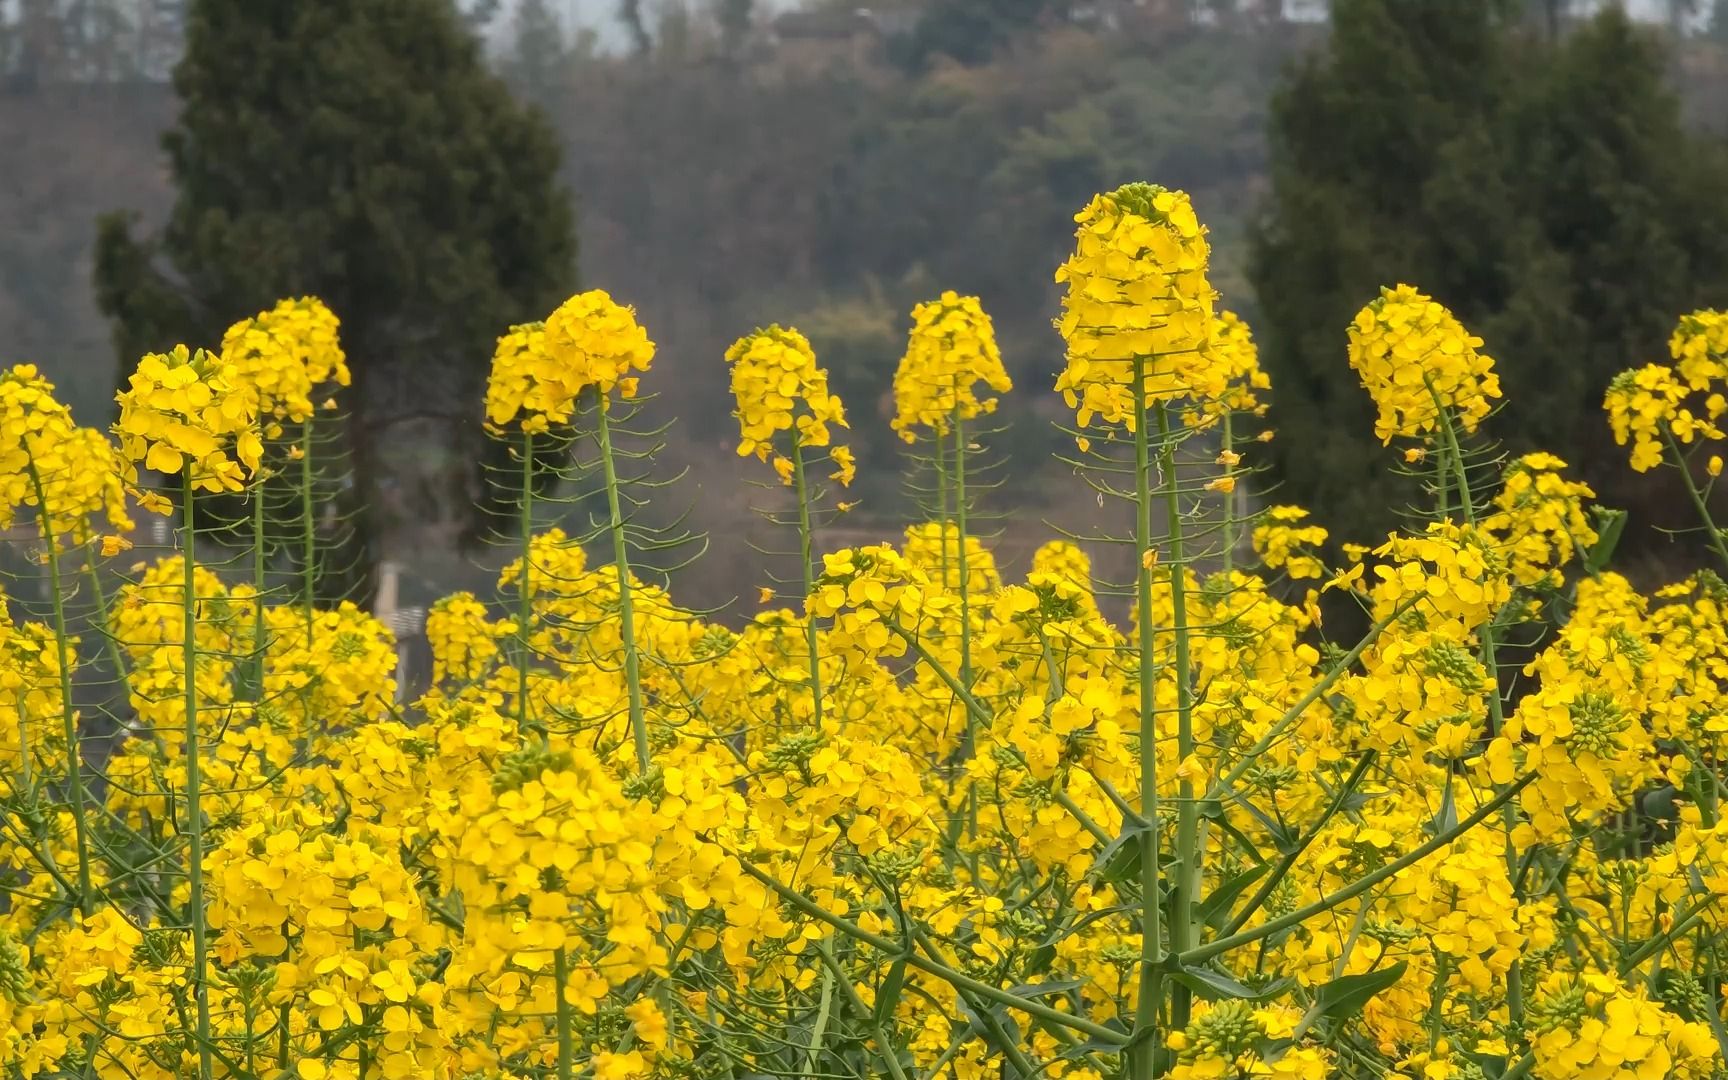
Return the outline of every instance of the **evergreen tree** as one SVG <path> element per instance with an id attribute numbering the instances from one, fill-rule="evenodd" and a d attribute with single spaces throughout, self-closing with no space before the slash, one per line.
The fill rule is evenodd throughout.
<path id="1" fill-rule="evenodd" d="M 563 25 L 545 0 L 522 0 L 515 13 L 512 23 L 514 39 L 513 48 L 505 63 L 511 80 L 525 98 L 544 107 L 559 90 L 570 56 L 570 51 Z"/>
<path id="2" fill-rule="evenodd" d="M 1508 404 L 1488 429 L 1513 452 L 1545 447 L 1567 456 L 1610 504 L 1652 506 L 1649 483 L 1629 484 L 1624 452 L 1611 445 L 1600 409 L 1602 392 L 1616 371 L 1665 355 L 1666 336 L 1680 312 L 1720 302 L 1728 271 L 1728 175 L 1718 149 L 1684 132 L 1675 100 L 1665 87 L 1659 47 L 1614 9 L 1552 42 L 1522 26 L 1516 5 L 1490 0 L 1338 0 L 1329 49 L 1298 66 L 1272 104 L 1272 200 L 1255 240 L 1250 274 L 1260 301 L 1258 331 L 1277 394 L 1273 463 L 1282 499 L 1312 505 L 1342 539 L 1368 540 L 1397 524 L 1396 511 L 1420 498 L 1413 484 L 1384 476 L 1388 451 L 1373 438 L 1369 404 L 1346 360 L 1344 327 L 1381 286 L 1406 281 L 1425 289 L 1483 337 L 1502 377 Z"/>
<path id="3" fill-rule="evenodd" d="M 286 296 L 317 294 L 339 315 L 355 384 L 345 396 L 347 448 L 355 477 L 351 513 L 377 506 L 382 447 L 407 420 L 438 428 L 466 462 L 497 452 L 482 437 L 478 410 L 494 340 L 510 324 L 541 317 L 573 289 L 575 244 L 570 204 L 557 182 L 558 154 L 551 135 L 483 66 L 478 49 L 449 0 L 195 0 L 188 11 L 186 52 L 173 77 L 183 108 L 165 142 L 178 196 L 160 237 L 136 240 L 124 216 L 111 215 L 100 224 L 96 273 L 100 306 L 110 316 L 123 379 L 142 352 L 182 342 L 214 346 L 227 325 Z"/>

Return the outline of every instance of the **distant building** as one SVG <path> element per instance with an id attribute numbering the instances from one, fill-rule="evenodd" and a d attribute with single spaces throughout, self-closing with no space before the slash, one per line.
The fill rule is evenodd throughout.
<path id="1" fill-rule="evenodd" d="M 886 32 L 870 8 L 859 7 L 852 9 L 789 10 L 775 18 L 770 25 L 778 60 L 788 67 L 814 73 L 840 65 L 857 67 L 874 63 L 880 55 Z"/>

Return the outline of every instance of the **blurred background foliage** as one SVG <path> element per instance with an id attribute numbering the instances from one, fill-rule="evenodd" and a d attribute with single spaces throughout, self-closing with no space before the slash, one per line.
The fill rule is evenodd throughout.
<path id="1" fill-rule="evenodd" d="M 247 168 L 273 173 L 329 256 L 319 266 L 242 246 L 226 263 L 251 270 L 246 297 L 189 274 L 182 214 L 200 210 L 245 236 L 244 217 L 280 208 L 211 204 L 222 150 L 196 184 L 164 146 L 163 133 L 193 128 L 202 110 L 229 124 L 221 64 L 238 45 L 187 53 L 188 29 L 224 9 L 230 42 L 281 34 L 284 10 L 325 38 L 374 34 L 323 100 L 271 101 L 268 83 L 249 99 L 252 124 L 291 124 L 295 108 L 326 108 L 353 119 L 355 146 L 402 136 L 390 95 L 476 101 L 475 115 L 414 129 L 413 168 L 528 176 L 527 193 L 473 183 L 427 247 L 475 242 L 465 216 L 537 222 L 491 245 L 484 287 L 424 354 L 381 356 L 358 335 L 348 345 L 354 366 L 434 414 L 488 361 L 476 327 L 538 314 L 548 281 L 597 286 L 634 305 L 661 349 L 651 384 L 657 414 L 680 419 L 661 462 L 715 548 L 679 587 L 696 607 L 755 592 L 772 561 L 754 550 L 758 526 L 737 499 L 722 351 L 753 326 L 790 321 L 807 331 L 853 414 L 862 499 L 843 529 L 889 536 L 907 511 L 884 409 L 912 304 L 947 287 L 982 297 L 1016 382 L 991 445 L 1006 460 L 1010 532 L 1049 535 L 1042 518 L 1083 530 L 1097 507 L 1050 452 L 1063 446 L 1049 384 L 1060 365 L 1052 272 L 1070 243 L 1073 213 L 1096 191 L 1141 178 L 1188 190 L 1211 231 L 1222 302 L 1252 321 L 1274 379 L 1273 500 L 1310 503 L 1337 538 L 1370 540 L 1392 524 L 1403 493 L 1387 482 L 1364 398 L 1344 361 L 1344 323 L 1380 284 L 1409 279 L 1460 313 L 1502 365 L 1510 401 L 1490 430 L 1509 446 L 1549 445 L 1572 457 L 1607 498 L 1661 524 L 1669 493 L 1627 485 L 1596 406 L 1611 373 L 1660 356 L 1677 311 L 1728 304 L 1728 33 L 1711 0 L 1541 0 L 888 0 L 871 4 L 748 0 L 310 0 L 239 5 L 216 0 L 0 0 L 0 360 L 41 363 L 87 423 L 109 418 L 116 377 L 170 327 L 140 324 L 191 296 L 207 307 L 191 332 L 249 313 L 264 295 L 319 289 L 357 333 L 417 310 L 392 289 L 345 280 L 368 236 L 319 202 L 348 164 L 287 149 L 272 160 L 245 138 Z M 443 592 L 461 572 L 479 417 L 468 424 L 399 424 L 370 452 L 367 483 L 381 547 Z M 102 245 L 106 317 L 98 305 L 98 219 L 127 214 L 129 245 Z M 426 63 L 452 51 L 450 33 L 473 35 L 474 63 Z M 562 156 L 558 177 L 543 176 L 540 140 Z M 1659 563 L 1664 538 L 1646 527 L 1644 549 Z M 117 303 L 118 281 L 148 286 Z M 500 83 L 523 108 L 493 100 Z M 520 137 L 486 140 L 500 124 Z"/>

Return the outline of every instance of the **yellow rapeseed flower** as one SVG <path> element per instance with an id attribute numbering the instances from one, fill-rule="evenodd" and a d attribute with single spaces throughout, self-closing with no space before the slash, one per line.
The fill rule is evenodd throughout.
<path id="1" fill-rule="evenodd" d="M 905 442 L 913 442 L 918 427 L 946 435 L 954 418 L 966 420 L 995 411 L 998 400 L 994 394 L 978 396 L 978 383 L 999 394 L 1012 390 L 1012 383 L 1003 366 L 992 323 L 977 298 L 946 291 L 937 300 L 921 303 L 913 311 L 907 349 L 893 379 L 896 414 L 890 425 Z"/>
<path id="2" fill-rule="evenodd" d="M 1207 276 L 1209 247 L 1186 194 L 1147 184 L 1131 184 L 1097 197 L 1077 215 L 1076 250 L 1057 271 L 1055 280 L 1066 285 L 1062 315 L 1055 325 L 1067 343 L 1067 365 L 1055 383 L 1084 428 L 1095 416 L 1110 424 L 1132 424 L 1134 414 L 1132 387 L 1136 363 L 1140 365 L 1145 396 L 1148 401 L 1213 400 L 1225 393 L 1229 372 L 1214 352 L 1214 292 Z"/>
<path id="3" fill-rule="evenodd" d="M 772 325 L 740 338 L 726 353 L 740 431 L 739 456 L 753 456 L 772 463 L 784 484 L 794 482 L 790 451 L 825 448 L 835 468 L 832 478 L 849 485 L 856 468 L 849 448 L 833 445 L 830 425 L 848 426 L 840 399 L 828 391 L 828 373 L 819 366 L 808 340 L 795 329 Z"/>
<path id="4" fill-rule="evenodd" d="M 1349 327 L 1349 361 L 1377 406 L 1376 434 L 1385 443 L 1396 437 L 1417 437 L 1440 429 L 1440 409 L 1448 410 L 1465 432 L 1474 432 L 1501 393 L 1491 358 L 1477 350 L 1483 340 L 1470 334 L 1447 309 L 1408 285 L 1382 289 L 1380 296 L 1361 310 Z"/>
<path id="5" fill-rule="evenodd" d="M 257 470 L 263 449 L 258 429 L 259 391 L 233 364 L 203 350 L 192 351 L 182 344 L 167 353 L 152 353 L 143 357 L 125 389 L 117 395 L 121 413 L 115 427 L 125 457 L 150 469 L 175 475 L 185 469 L 194 488 L 206 491 L 237 491 L 243 488 L 245 477 Z"/>

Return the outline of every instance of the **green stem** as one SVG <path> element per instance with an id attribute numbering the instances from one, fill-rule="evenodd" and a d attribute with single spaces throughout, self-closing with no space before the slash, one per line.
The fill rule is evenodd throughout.
<path id="1" fill-rule="evenodd" d="M 1175 682 L 1177 691 L 1178 759 L 1186 762 L 1195 751 L 1192 723 L 1193 703 L 1190 661 L 1190 630 L 1187 622 L 1184 536 L 1175 453 L 1176 442 L 1166 406 L 1161 403 L 1156 407 L 1160 438 L 1160 466 L 1168 534 L 1173 620 Z M 1184 773 L 1179 774 L 1177 840 L 1178 868 L 1170 927 L 1170 949 L 1182 953 L 1194 943 L 1193 909 L 1197 899 L 1204 855 L 1198 839 L 1198 808 L 1191 779 Z M 1172 1029 L 1187 1027 L 1191 1005 L 1191 989 L 1178 983 L 1172 987 Z"/>
<path id="2" fill-rule="evenodd" d="M 970 569 L 968 550 L 968 508 L 966 462 L 968 446 L 962 419 L 957 409 L 952 417 L 954 440 L 954 470 L 956 549 L 960 611 L 960 681 L 969 691 L 973 684 L 971 649 L 970 587 L 969 575 Z M 966 729 L 960 756 L 961 761 L 969 760 L 975 753 L 977 742 L 976 725 L 972 713 L 968 710 Z M 946 525 L 943 525 L 943 543 L 946 548 Z"/>
<path id="3" fill-rule="evenodd" d="M 1715 525 L 1702 494 L 1694 481 L 1686 462 L 1669 428 L 1665 423 L 1662 427 L 1664 437 L 1677 468 L 1680 473 L 1691 501 L 1704 523 L 1713 550 L 1722 561 L 1728 569 L 1728 548 L 1720 531 Z"/>
<path id="4" fill-rule="evenodd" d="M 832 1001 L 834 976 L 832 970 L 824 969 L 821 990 L 817 1014 L 813 1024 L 810 1043 L 806 1053 L 805 1076 L 818 1076 L 816 1070 L 823 1046 Z"/>
<path id="5" fill-rule="evenodd" d="M 256 700 L 262 703 L 265 665 L 265 545 L 264 480 L 255 479 L 251 494 L 253 506 L 252 525 L 254 612 L 250 679 Z"/>
<path id="6" fill-rule="evenodd" d="M 831 912 L 773 878 L 748 861 L 740 858 L 740 868 L 800 912 L 890 956 L 905 958 L 907 965 L 947 982 L 956 989 L 974 994 L 1046 1021 L 1078 1031 L 1113 1045 L 1125 1045 L 1131 1038 L 1120 1031 L 1050 1007 L 970 977 L 906 948 L 899 943 L 867 930 Z"/>
<path id="7" fill-rule="evenodd" d="M 530 641 L 532 614 L 531 554 L 533 529 L 533 433 L 524 431 L 521 455 L 521 502 L 519 518 L 519 554 L 521 565 L 517 583 L 517 636 L 518 702 L 517 719 L 519 728 L 525 730 L 529 727 L 529 669 L 532 652 Z M 549 732 L 541 730 L 542 745 L 548 745 Z M 560 1003 L 563 984 L 560 980 Z"/>
<path id="8" fill-rule="evenodd" d="M 801 445 L 795 443 L 792 449 L 796 495 L 798 503 L 801 568 L 805 597 L 814 595 L 813 540 L 811 522 L 809 493 Z M 815 616 L 806 612 L 805 630 L 808 659 L 809 685 L 812 703 L 812 729 L 819 732 L 822 728 L 823 708 L 823 690 L 817 625 Z"/>
<path id="9" fill-rule="evenodd" d="M 190 462 L 182 472 L 183 557 L 183 677 L 185 681 L 186 830 L 188 839 L 189 913 L 194 953 L 192 987 L 196 1006 L 200 1080 L 211 1080 L 212 1074 L 208 944 L 205 922 L 203 868 L 204 849 L 198 716 L 197 657 L 197 597 L 195 571 L 195 501 Z"/>
<path id="10" fill-rule="evenodd" d="M 871 1035 L 875 1044 L 877 1054 L 892 1080 L 907 1080 L 898 1058 L 897 1052 L 889 1040 L 884 1026 L 875 1020 L 876 1010 L 863 1001 L 835 957 L 829 940 L 822 940 L 817 947 L 818 954 L 853 1011 L 871 1025 Z"/>
<path id="11" fill-rule="evenodd" d="M 1238 539 L 1236 509 L 1237 495 L 1233 485 L 1225 497 L 1225 511 L 1223 524 L 1222 559 L 1224 573 L 1228 577 L 1233 571 Z M 1223 415 L 1221 436 L 1222 452 L 1220 456 L 1228 460 L 1228 455 L 1234 453 L 1233 409 L 1226 408 Z M 1227 479 L 1234 477 L 1235 467 L 1231 464 L 1226 464 L 1224 474 Z"/>
<path id="12" fill-rule="evenodd" d="M 312 645 L 314 637 L 315 574 L 317 554 L 313 494 L 313 421 L 309 418 L 302 422 L 300 491 L 302 526 L 302 597 L 304 606 L 308 648 Z"/>
<path id="13" fill-rule="evenodd" d="M 1156 767 L 1156 710 L 1151 553 L 1152 488 L 1144 357 L 1133 359 L 1135 489 L 1139 690 L 1141 816 L 1147 824 L 1141 833 L 1142 912 L 1139 993 L 1132 1037 L 1134 1045 L 1130 1073 L 1134 1080 L 1154 1080 L 1158 1048 L 1155 1032 L 1162 997 L 1163 961 L 1160 920 L 1159 818 Z"/>
<path id="14" fill-rule="evenodd" d="M 565 991 L 569 975 L 567 953 L 562 947 L 554 951 L 554 975 L 556 982 L 556 1021 L 558 1050 L 557 1073 L 559 1080 L 572 1080 L 575 1068 L 575 1046 L 572 1007 L 566 999 Z"/>
<path id="15" fill-rule="evenodd" d="M 78 909 L 82 915 L 91 915 L 93 902 L 84 786 L 81 757 L 82 750 L 72 692 L 71 673 L 73 660 L 70 646 L 59 561 L 58 539 L 53 532 L 45 488 L 33 456 L 28 465 L 36 496 L 41 535 L 46 548 L 50 577 L 63 727 L 67 758 L 67 780 L 74 819 L 75 840 L 78 859 Z"/>
<path id="16" fill-rule="evenodd" d="M 1175 957 L 1182 967 L 1189 967 L 1304 922 L 1358 896 L 1451 843 L 1505 805 L 1537 777 L 1533 771 L 1508 786 L 1451 829 L 1439 834 L 1391 862 L 1307 906 L 1271 920 L 1259 926 L 1198 945 Z"/>
<path id="17" fill-rule="evenodd" d="M 608 502 L 609 522 L 619 594 L 620 628 L 625 656 L 625 672 L 629 703 L 629 716 L 639 770 L 645 773 L 651 765 L 640 677 L 640 660 L 636 641 L 627 547 L 610 431 L 609 398 L 601 394 L 598 403 L 598 436 Z"/>

